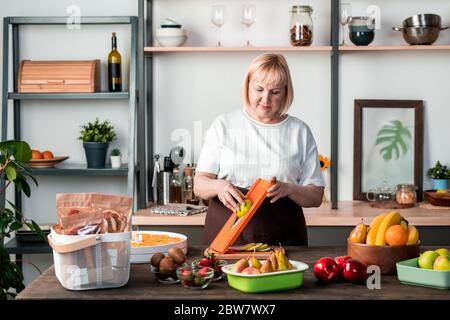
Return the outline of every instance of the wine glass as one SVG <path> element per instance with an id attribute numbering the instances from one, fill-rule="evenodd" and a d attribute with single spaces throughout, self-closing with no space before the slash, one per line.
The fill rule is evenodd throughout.
<path id="1" fill-rule="evenodd" d="M 345 45 L 345 35 L 344 31 L 345 25 L 349 23 L 351 16 L 351 7 L 350 3 L 340 3 L 339 8 L 339 21 L 342 27 L 341 30 L 342 30 L 341 35 L 342 33 L 342 40 L 340 44 L 341 45 Z"/>
<path id="2" fill-rule="evenodd" d="M 249 33 L 249 27 L 256 21 L 256 17 L 255 6 L 251 4 L 244 4 L 243 6 L 242 4 L 241 17 L 240 22 L 246 26 L 248 30 L 247 33 Z M 246 43 L 246 46 L 250 46 L 249 36 L 248 39 Z"/>
<path id="3" fill-rule="evenodd" d="M 225 19 L 226 9 L 224 5 L 213 5 L 212 8 L 211 16 L 211 20 L 214 25 L 218 27 L 219 32 L 217 45 L 222 47 L 221 40 L 221 28 L 224 23 L 225 23 Z"/>

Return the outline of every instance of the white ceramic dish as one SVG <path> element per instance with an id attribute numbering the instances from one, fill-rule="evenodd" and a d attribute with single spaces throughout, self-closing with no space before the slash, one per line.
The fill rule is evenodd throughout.
<path id="1" fill-rule="evenodd" d="M 136 238 L 138 234 L 168 235 L 166 236 L 181 238 L 181 240 L 175 243 L 155 246 L 151 246 L 131 247 L 131 254 L 130 263 L 149 263 L 150 260 L 154 253 L 160 252 L 167 255 L 169 249 L 173 247 L 179 247 L 186 254 L 188 245 L 187 240 L 187 236 L 182 234 L 169 232 L 159 231 L 133 231 L 132 236 L 132 240 Z"/>
<path id="2" fill-rule="evenodd" d="M 186 42 L 187 38 L 187 36 L 183 35 L 181 36 L 157 36 L 157 40 L 161 46 L 166 47 L 177 47 L 181 46 Z"/>
<path id="3" fill-rule="evenodd" d="M 171 37 L 182 36 L 186 36 L 186 33 L 184 29 L 176 28 L 160 28 L 156 30 L 156 37 Z"/>

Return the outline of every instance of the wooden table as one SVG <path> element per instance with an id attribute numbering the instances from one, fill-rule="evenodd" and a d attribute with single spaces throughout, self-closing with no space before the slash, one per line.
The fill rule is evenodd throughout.
<path id="1" fill-rule="evenodd" d="M 450 300 L 450 291 L 401 284 L 396 276 L 381 276 L 381 290 L 370 290 L 363 284 L 355 284 L 343 282 L 324 284 L 317 281 L 312 271 L 313 263 L 321 257 L 327 256 L 333 257 L 346 254 L 346 249 L 342 247 L 286 247 L 290 259 L 306 262 L 311 268 L 305 272 L 304 282 L 302 286 L 296 289 L 279 292 L 256 294 L 246 294 L 233 289 L 228 286 L 226 279 L 213 283 L 204 290 L 191 290 L 183 288 L 180 284 L 167 285 L 159 283 L 151 272 L 148 264 L 132 264 L 129 282 L 124 287 L 113 289 L 85 291 L 70 291 L 63 288 L 55 276 L 53 267 L 48 269 L 17 296 L 17 300 L 52 300 L 56 299 L 71 300 L 75 299 L 92 300 L 204 300 L 305 300 L 313 299 L 318 300 L 326 299 L 339 300 L 353 300 L 357 299 L 384 300 L 430 300 L 434 299 L 445 300 Z M 190 261 L 200 257 L 204 247 L 194 246 L 189 248 L 188 259 Z M 434 249 L 434 247 L 423 247 L 422 251 L 429 249 Z"/>

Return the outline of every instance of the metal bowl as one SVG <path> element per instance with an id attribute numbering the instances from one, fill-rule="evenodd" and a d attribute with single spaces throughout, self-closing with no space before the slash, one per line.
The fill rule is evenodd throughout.
<path id="1" fill-rule="evenodd" d="M 433 27 L 440 27 L 441 25 L 441 18 L 439 15 L 433 14 L 418 14 L 408 18 L 403 21 L 403 27 L 424 27 L 428 26 Z"/>
<path id="2" fill-rule="evenodd" d="M 402 28 L 394 27 L 393 30 L 402 32 L 403 39 L 410 45 L 430 45 L 434 43 L 438 38 L 440 30 L 448 29 L 448 27 L 406 27 Z"/>

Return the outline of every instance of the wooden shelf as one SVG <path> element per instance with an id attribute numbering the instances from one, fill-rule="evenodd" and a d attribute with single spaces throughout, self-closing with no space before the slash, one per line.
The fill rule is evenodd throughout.
<path id="1" fill-rule="evenodd" d="M 211 47 L 196 46 L 192 47 L 144 47 L 144 53 L 165 53 L 188 52 L 331 52 L 332 48 L 331 46 L 321 46 L 299 47 L 237 47 Z"/>
<path id="2" fill-rule="evenodd" d="M 450 45 L 380 45 L 372 46 L 339 46 L 339 51 L 343 52 L 354 51 L 433 51 L 450 50 Z"/>
<path id="3" fill-rule="evenodd" d="M 166 53 L 189 52 L 332 52 L 332 46 L 321 46 L 299 47 L 222 47 L 212 47 L 195 46 L 191 47 L 144 47 L 144 53 Z M 435 51 L 450 50 L 450 45 L 389 45 L 359 46 L 348 45 L 344 46 L 339 46 L 339 51 L 343 52 L 364 51 Z"/>
<path id="4" fill-rule="evenodd" d="M 360 222 L 362 217 L 367 224 L 376 216 L 383 212 L 390 211 L 390 209 L 382 209 L 372 208 L 368 202 L 356 201 L 338 201 L 339 209 L 331 209 L 330 203 L 324 203 L 320 208 L 303 208 L 307 226 L 354 226 Z M 153 214 L 147 209 L 140 209 L 132 216 L 132 225 L 172 226 L 176 225 L 185 226 L 204 226 L 206 213 L 203 213 L 185 217 L 177 216 L 169 216 Z M 397 210 L 413 225 L 420 226 L 450 226 L 450 209 L 431 210 L 422 208 L 417 205 L 416 207 L 407 209 L 401 209 Z"/>
<path id="5" fill-rule="evenodd" d="M 129 99 L 129 92 L 105 92 L 83 93 L 21 93 L 9 92 L 8 95 L 8 99 L 13 100 L 122 100 Z"/>
<path id="6" fill-rule="evenodd" d="M 32 168 L 32 174 L 36 176 L 128 176 L 128 164 L 123 164 L 121 168 L 115 169 L 111 168 L 111 165 L 104 168 L 87 168 L 87 164 L 67 163 L 57 164 L 54 168 Z M 139 166 L 135 166 L 136 172 L 138 167 Z"/>

